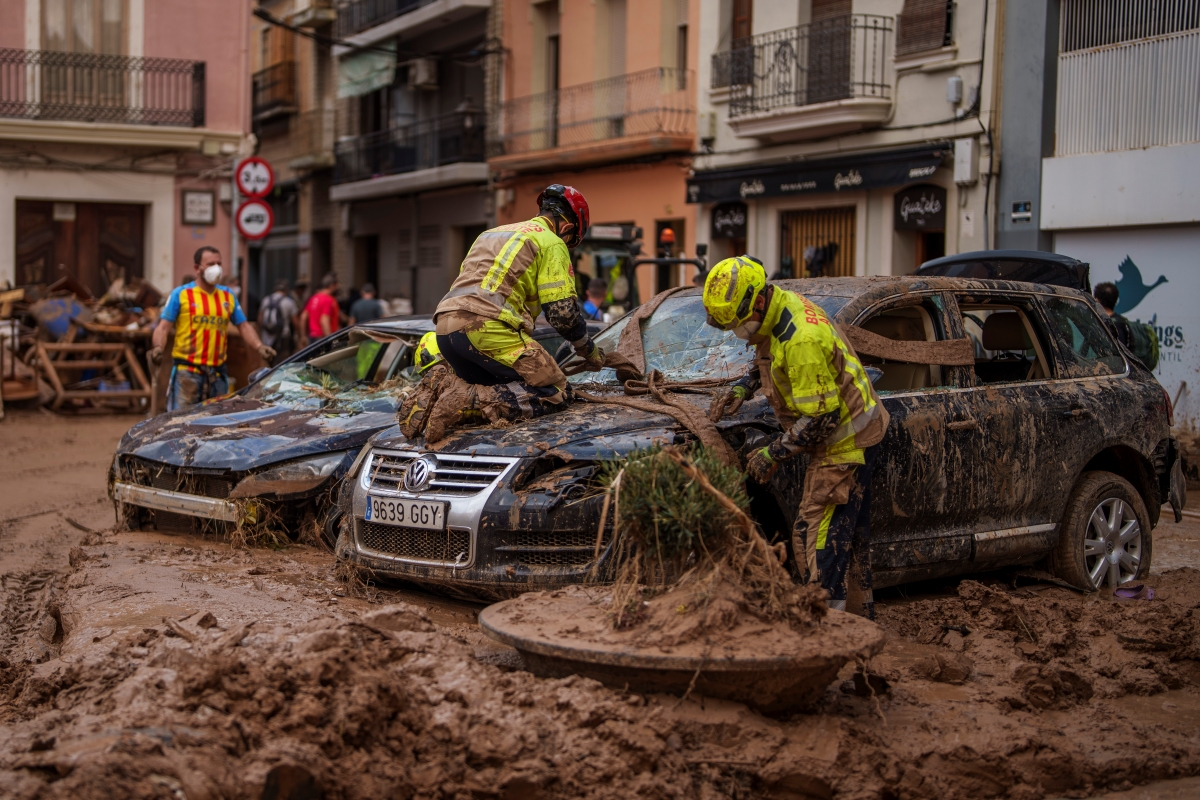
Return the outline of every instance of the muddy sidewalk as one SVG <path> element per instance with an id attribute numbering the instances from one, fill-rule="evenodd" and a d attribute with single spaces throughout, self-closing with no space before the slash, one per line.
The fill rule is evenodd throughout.
<path id="1" fill-rule="evenodd" d="M 1151 796 L 1135 785 L 1200 774 L 1200 572 L 1185 566 L 1198 550 L 1196 529 L 1160 527 L 1162 541 L 1173 541 L 1171 570 L 1153 575 L 1154 601 L 1126 601 L 993 577 L 899 591 L 879 605 L 890 643 L 869 667 L 869 681 L 850 666 L 806 714 L 770 720 L 737 704 L 624 693 L 582 679 L 542 680 L 514 668 L 513 654 L 484 639 L 473 622 L 477 607 L 411 592 L 364 590 L 338 582 L 330 556 L 309 548 L 237 550 L 219 541 L 147 533 L 113 533 L 102 478 L 117 435 L 113 419 L 0 428 L 5 453 L 24 447 L 0 472 L 18 485 L 0 511 L 0 797 L 301 797 L 314 786 L 327 798 L 410 797 L 598 798 L 619 797 L 786 798 L 1081 797 L 1119 790 L 1126 797 L 1169 797 L 1179 782 Z M 57 465 L 72 436 L 80 465 Z"/>

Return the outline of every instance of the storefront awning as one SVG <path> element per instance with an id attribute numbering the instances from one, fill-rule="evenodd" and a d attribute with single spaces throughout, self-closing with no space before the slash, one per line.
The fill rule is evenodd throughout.
<path id="1" fill-rule="evenodd" d="M 829 158 L 697 172 L 687 180 L 687 203 L 711 203 L 772 197 L 788 197 L 895 186 L 927 180 L 952 152 L 951 143 L 943 142 L 933 146 L 851 155 Z"/>
<path id="2" fill-rule="evenodd" d="M 339 99 L 364 95 L 386 86 L 390 85 L 394 82 L 397 62 L 396 51 L 396 44 L 393 40 L 369 50 L 364 50 L 342 58 L 338 66 L 338 80 L 337 95 Z"/>

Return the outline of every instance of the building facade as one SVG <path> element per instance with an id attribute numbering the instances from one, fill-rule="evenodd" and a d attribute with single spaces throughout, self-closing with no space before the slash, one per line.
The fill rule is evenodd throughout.
<path id="1" fill-rule="evenodd" d="M 491 0 L 350 0 L 338 5 L 333 35 L 339 43 L 332 47 L 337 134 L 329 195 L 333 210 L 332 263 L 343 284 L 374 283 L 384 299 L 408 299 L 416 313 L 431 313 L 456 274 L 467 248 L 491 220 L 485 147 L 488 60 L 496 57 L 488 46 Z"/>
<path id="2" fill-rule="evenodd" d="M 50 283 L 69 274 L 98 295 L 116 278 L 144 277 L 165 293 L 191 271 L 192 253 L 201 245 L 214 245 L 226 254 L 227 272 L 235 272 L 239 263 L 228 257 L 231 244 L 231 162 L 248 148 L 249 116 L 249 0 L 211 0 L 200 14 L 192 3 L 131 0 L 0 0 L 0 227 L 0 284 Z"/>
<path id="3" fill-rule="evenodd" d="M 702 0 L 546 0 L 512 0 L 504 3 L 499 15 L 503 59 L 499 80 L 502 99 L 489 128 L 488 143 L 497 223 L 528 219 L 537 213 L 536 196 L 550 182 L 575 186 L 588 198 L 593 226 L 636 226 L 642 228 L 647 253 L 652 250 L 678 257 L 694 254 L 697 232 L 685 199 L 685 184 L 695 143 L 695 69 L 699 52 L 695 24 L 701 17 Z M 690 269 L 643 267 L 637 273 L 638 294 L 643 298 L 690 279 Z M 577 266 L 585 276 L 593 268 L 583 262 Z"/>
<path id="4" fill-rule="evenodd" d="M 1092 282 L 1115 281 L 1121 295 L 1116 311 L 1156 328 L 1161 357 L 1155 373 L 1175 404 L 1175 423 L 1195 433 L 1200 424 L 1200 341 L 1200 264 L 1196 255 L 1200 250 L 1200 4 L 1186 0 L 1056 0 L 1051 3 L 1009 0 L 1006 27 L 1003 172 L 1000 184 L 1000 245 L 1048 248 L 1091 264 Z M 1009 72 L 1045 75 L 1039 92 L 1029 85 L 1010 93 Z"/>
<path id="5" fill-rule="evenodd" d="M 710 243 L 710 261 L 744 252 L 762 259 L 771 276 L 910 274 L 926 259 L 994 246 L 994 142 L 998 88 L 997 14 L 1002 4 L 983 0 L 700 0 L 699 144 L 685 198 L 693 205 L 699 241 Z"/>

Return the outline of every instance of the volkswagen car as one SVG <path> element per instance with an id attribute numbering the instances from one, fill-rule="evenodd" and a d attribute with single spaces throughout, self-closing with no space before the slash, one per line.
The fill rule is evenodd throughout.
<path id="1" fill-rule="evenodd" d="M 1009 565 L 1041 562 L 1081 589 L 1120 584 L 1146 574 L 1152 555 L 1152 534 L 1164 502 L 1183 505 L 1176 441 L 1170 436 L 1171 403 L 1152 373 L 1111 336 L 1093 299 L 1078 289 L 1013 281 L 910 276 L 886 278 L 820 278 L 779 282 L 819 304 L 859 346 L 891 418 L 872 479 L 872 558 L 876 587 Z M 689 443 L 695 437 L 668 415 L 577 401 L 560 413 L 503 428 L 477 427 L 456 430 L 435 446 L 408 440 L 394 426 L 374 437 L 343 486 L 336 556 L 379 575 L 473 596 L 498 597 L 577 582 L 611 556 L 612 522 L 600 529 L 602 497 L 597 481 L 602 464 L 658 442 Z M 751 368 L 752 351 L 732 334 L 708 327 L 699 289 L 687 289 L 667 298 L 641 326 L 646 366 L 673 380 L 719 377 L 732 381 Z M 802 457 L 785 464 L 767 486 L 748 484 L 753 513 L 767 538 L 789 545 L 807 461 Z M 780 432 L 775 415 L 759 394 L 717 425 L 731 446 L 743 455 Z M 622 392 L 616 373 L 607 370 L 571 378 L 598 394 Z M 631 317 L 624 317 L 600 335 L 599 345 L 612 350 Z M 706 409 L 708 395 L 680 395 Z"/>

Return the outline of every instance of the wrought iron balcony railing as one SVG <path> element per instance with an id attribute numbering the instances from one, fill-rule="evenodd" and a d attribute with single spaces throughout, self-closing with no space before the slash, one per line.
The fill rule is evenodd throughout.
<path id="1" fill-rule="evenodd" d="M 30 119 L 192 127 L 204 127 L 206 94 L 205 63 L 176 59 L 120 56 L 1 48 L 0 53 L 0 116 Z"/>
<path id="2" fill-rule="evenodd" d="M 626 137 L 651 134 L 694 135 L 695 109 L 689 90 L 691 71 L 659 67 L 505 102 L 502 106 L 500 124 L 488 145 L 492 157 L 583 145 Z"/>
<path id="3" fill-rule="evenodd" d="M 387 175 L 404 173 L 462 162 L 481 162 L 485 160 L 484 136 L 485 117 L 482 111 L 466 110 L 340 141 L 336 145 L 336 162 L 333 183 L 339 184 Z"/>
<path id="4" fill-rule="evenodd" d="M 337 20 L 335 26 L 335 36 L 340 39 L 356 34 L 433 2 L 433 0 L 350 0 L 337 5 Z"/>
<path id="5" fill-rule="evenodd" d="M 736 41 L 731 49 L 713 54 L 711 88 L 730 88 L 729 117 L 735 118 L 786 108 L 860 97 L 890 99 L 891 91 L 887 69 L 891 55 L 893 19 L 885 16 L 856 14 L 835 17 L 805 25 L 764 33 Z"/>
<path id="6" fill-rule="evenodd" d="M 297 114 L 291 121 L 289 133 L 292 152 L 295 154 L 289 162 L 289 166 L 295 170 L 328 168 L 334 165 L 335 118 L 333 109 L 318 109 Z"/>
<path id="7" fill-rule="evenodd" d="M 252 116 L 256 121 L 294 111 L 296 103 L 296 65 L 294 61 L 283 61 L 252 74 Z"/>

